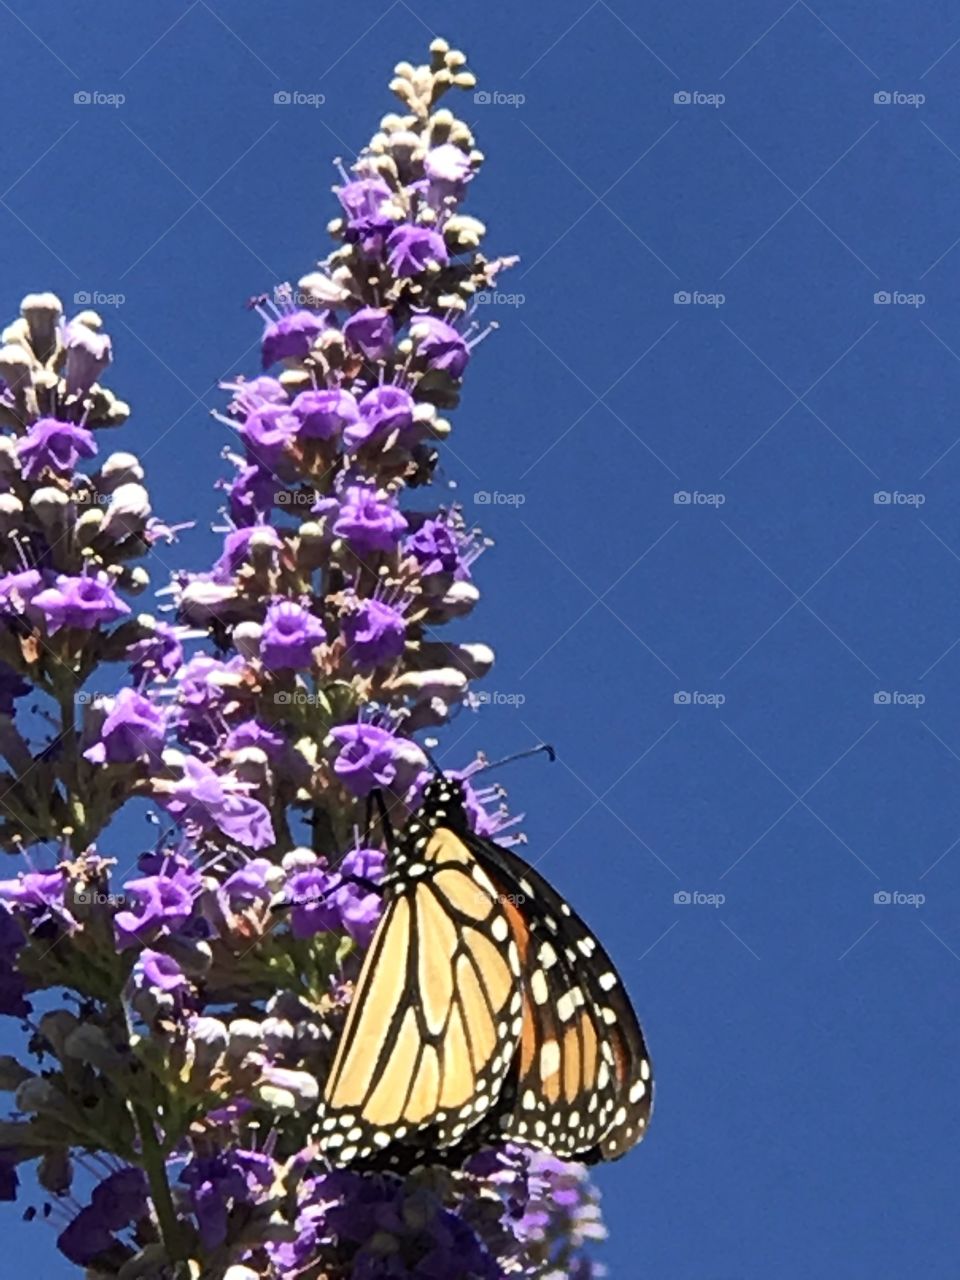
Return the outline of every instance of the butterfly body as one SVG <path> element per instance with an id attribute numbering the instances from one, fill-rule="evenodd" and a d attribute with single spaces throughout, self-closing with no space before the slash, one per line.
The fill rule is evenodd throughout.
<path id="1" fill-rule="evenodd" d="M 651 1109 L 650 1065 L 639 1026 L 617 975 L 600 944 L 551 886 L 515 853 L 470 832 L 461 784 L 441 776 L 428 785 L 422 806 L 390 850 L 383 916 L 368 952 L 324 1094 L 319 1127 L 319 1143 L 332 1163 L 400 1166 L 465 1150 L 482 1142 L 511 1140 L 547 1147 L 557 1155 L 589 1161 L 616 1158 L 643 1136 Z"/>

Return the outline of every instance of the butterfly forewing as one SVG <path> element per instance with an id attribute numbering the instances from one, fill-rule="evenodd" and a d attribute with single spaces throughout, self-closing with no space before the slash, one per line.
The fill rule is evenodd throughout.
<path id="1" fill-rule="evenodd" d="M 522 996 L 519 953 L 493 883 L 468 847 L 449 830 L 410 823 L 394 853 L 385 910 L 364 963 L 325 1092 L 321 1118 L 321 1144 L 334 1164 L 366 1159 L 396 1143 L 417 1144 L 417 1135 L 428 1129 L 431 1144 L 441 1148 L 455 1143 L 493 1107 L 522 1029 Z"/>

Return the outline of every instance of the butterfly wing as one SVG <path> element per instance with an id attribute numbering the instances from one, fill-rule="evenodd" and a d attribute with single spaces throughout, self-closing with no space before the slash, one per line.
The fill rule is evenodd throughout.
<path id="1" fill-rule="evenodd" d="M 333 1163 L 344 1164 L 369 1158 L 414 1134 L 441 1148 L 457 1143 L 493 1106 L 516 1049 L 523 1025 L 520 954 L 496 888 L 468 846 L 451 831 L 439 828 L 424 840 L 416 861 L 404 860 L 364 963 L 325 1091 L 320 1124 L 320 1143 Z"/>
<path id="2" fill-rule="evenodd" d="M 638 1020 L 619 976 L 604 948 L 581 919 L 544 878 L 513 852 L 479 837 L 466 838 L 500 895 L 523 962 L 523 1019 L 510 1104 L 498 1117 L 501 1136 L 546 1147 L 558 1155 L 591 1162 L 618 1158 L 644 1137 L 652 1109 L 652 1078 L 650 1061 Z"/>

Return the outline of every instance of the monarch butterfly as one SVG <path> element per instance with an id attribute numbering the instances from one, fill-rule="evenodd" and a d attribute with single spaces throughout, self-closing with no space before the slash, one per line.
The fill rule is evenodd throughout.
<path id="1" fill-rule="evenodd" d="M 321 1103 L 318 1143 L 333 1165 L 369 1162 L 394 1167 L 499 1139 L 535 1145 L 588 1163 L 619 1157 L 644 1136 L 653 1103 L 650 1062 L 636 1016 L 606 952 L 559 894 L 518 855 L 470 831 L 463 785 L 440 774 L 427 785 L 421 807 L 391 846 L 383 888 L 387 905 L 364 961 Z"/>

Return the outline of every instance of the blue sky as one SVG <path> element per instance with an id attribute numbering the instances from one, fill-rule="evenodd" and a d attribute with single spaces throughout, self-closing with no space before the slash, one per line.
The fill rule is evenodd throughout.
<path id="1" fill-rule="evenodd" d="M 255 368 L 258 329 L 243 300 L 302 273 L 324 252 L 334 155 L 351 156 L 390 103 L 384 87 L 394 61 L 419 58 L 435 31 L 467 49 L 488 100 L 462 104 L 489 162 L 471 197 L 496 250 L 523 255 L 488 314 L 501 326 L 476 357 L 444 473 L 496 542 L 478 570 L 486 596 L 468 631 L 498 648 L 489 707 L 450 730 L 451 757 L 512 751 L 544 737 L 557 744 L 560 763 L 518 765 L 507 780 L 540 867 L 583 912 L 616 956 L 648 1032 L 659 1084 L 657 1115 L 643 1147 L 598 1174 L 612 1236 L 604 1255 L 614 1276 L 712 1280 L 955 1274 L 960 851 L 960 419 L 960 12 L 945 0 L 914 7 L 882 0 L 696 2 L 555 0 L 549 5 L 360 1 L 344 7 L 217 0 L 148 5 L 0 1 L 4 121 L 0 166 L 3 316 L 31 289 L 124 295 L 102 309 L 116 344 L 113 384 L 135 407 L 123 444 L 145 455 L 157 511 L 198 522 L 179 559 L 197 569 L 209 562 L 222 430 L 208 418 L 219 376 Z M 12 1257 L 67 1277 L 42 1226 L 10 1222 L 5 1246 Z M 322 107 L 274 104 L 280 91 L 325 95 Z"/>

